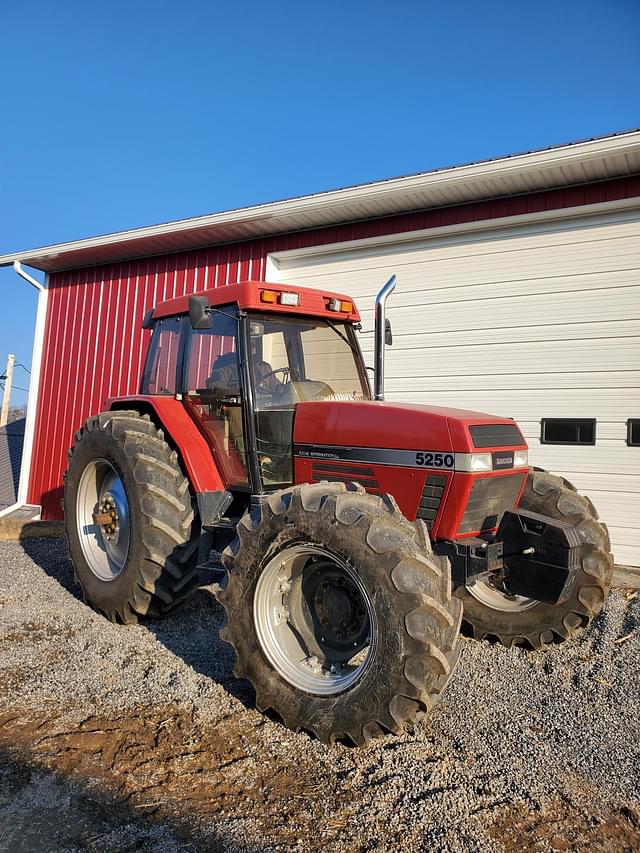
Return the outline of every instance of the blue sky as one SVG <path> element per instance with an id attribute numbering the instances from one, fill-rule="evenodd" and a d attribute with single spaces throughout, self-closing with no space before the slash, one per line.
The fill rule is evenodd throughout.
<path id="1" fill-rule="evenodd" d="M 539 0 L 535 2 L 405 2 L 235 2 L 87 2 L 0 0 L 0 122 L 0 253 L 541 147 L 640 126 L 640 2 L 635 0 Z M 9 270 L 0 270 L 0 364 L 12 351 L 23 364 L 30 365 L 36 293 Z M 29 376 L 19 368 L 14 382 L 25 388 Z M 23 402 L 26 394 L 16 391 L 12 401 Z"/>

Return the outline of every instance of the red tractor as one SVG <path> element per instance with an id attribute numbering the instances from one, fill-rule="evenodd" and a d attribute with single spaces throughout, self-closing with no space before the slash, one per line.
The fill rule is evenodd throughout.
<path id="1" fill-rule="evenodd" d="M 356 333 L 360 318 L 352 299 L 336 293 L 257 282 L 242 283 L 164 301 L 147 314 L 143 325 L 153 331 L 139 395 L 109 400 L 106 411 L 90 417 L 75 439 L 65 479 L 64 507 L 70 554 L 87 601 L 108 619 L 126 624 L 165 614 L 195 591 L 203 567 L 221 572 L 217 595 L 228 617 L 221 636 L 236 649 L 235 674 L 253 683 L 258 710 L 273 709 L 289 728 L 310 731 L 325 743 L 341 739 L 361 744 L 426 713 L 445 687 L 457 660 L 460 627 L 472 636 L 536 648 L 564 640 L 588 623 L 604 604 L 613 567 L 608 534 L 591 502 L 560 477 L 529 467 L 527 445 L 515 421 L 470 411 L 383 401 L 384 346 L 392 338 L 383 307 L 396 278 L 383 287 L 376 301 L 374 392 L 371 388 Z"/>

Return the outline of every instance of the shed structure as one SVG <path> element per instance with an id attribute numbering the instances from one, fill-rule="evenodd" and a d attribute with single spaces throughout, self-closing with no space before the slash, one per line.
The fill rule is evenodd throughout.
<path id="1" fill-rule="evenodd" d="M 0 511 L 15 504 L 18 493 L 19 480 L 25 424 L 25 419 L 21 418 L 0 428 Z"/>
<path id="2" fill-rule="evenodd" d="M 640 567 L 640 131 L 629 132 L 542 150 L 1 256 L 0 266 L 19 262 L 46 273 L 40 295 L 20 484 L 16 504 L 40 506 L 43 519 L 61 518 L 62 477 L 72 436 L 87 416 L 100 410 L 108 397 L 137 392 L 149 335 L 140 327 L 145 311 L 162 299 L 248 279 L 290 283 L 350 293 L 363 313 L 363 350 L 372 353 L 373 296 L 388 274 L 396 273 L 399 284 L 388 308 L 394 329 L 394 347 L 387 352 L 387 398 L 470 408 L 516 418 L 529 442 L 531 463 L 561 473 L 592 498 L 609 527 L 617 562 Z"/>

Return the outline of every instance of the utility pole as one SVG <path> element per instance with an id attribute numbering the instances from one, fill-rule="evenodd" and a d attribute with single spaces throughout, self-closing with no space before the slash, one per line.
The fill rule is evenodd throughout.
<path id="1" fill-rule="evenodd" d="M 10 401 L 13 377 L 13 372 L 15 361 L 15 356 L 9 353 L 8 357 L 6 370 L 3 378 L 5 382 L 2 407 L 0 415 L 0 427 L 5 426 L 8 421 Z"/>

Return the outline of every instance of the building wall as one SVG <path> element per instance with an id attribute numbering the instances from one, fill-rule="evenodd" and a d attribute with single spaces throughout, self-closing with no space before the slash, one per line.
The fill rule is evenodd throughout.
<path id="1" fill-rule="evenodd" d="M 21 418 L 0 428 L 0 511 L 14 504 L 18 494 L 19 476 L 25 429 L 25 419 Z"/>
<path id="2" fill-rule="evenodd" d="M 43 519 L 61 519 L 62 478 L 74 433 L 89 415 L 101 410 L 107 398 L 136 392 L 150 333 L 140 329 L 144 313 L 158 301 L 205 288 L 216 287 L 248 279 L 265 280 L 267 257 L 270 253 L 372 237 L 578 206 L 640 196 L 640 176 L 570 188 L 402 215 L 182 253 L 51 275 L 34 447 L 29 488 L 29 503 L 42 505 Z"/>

